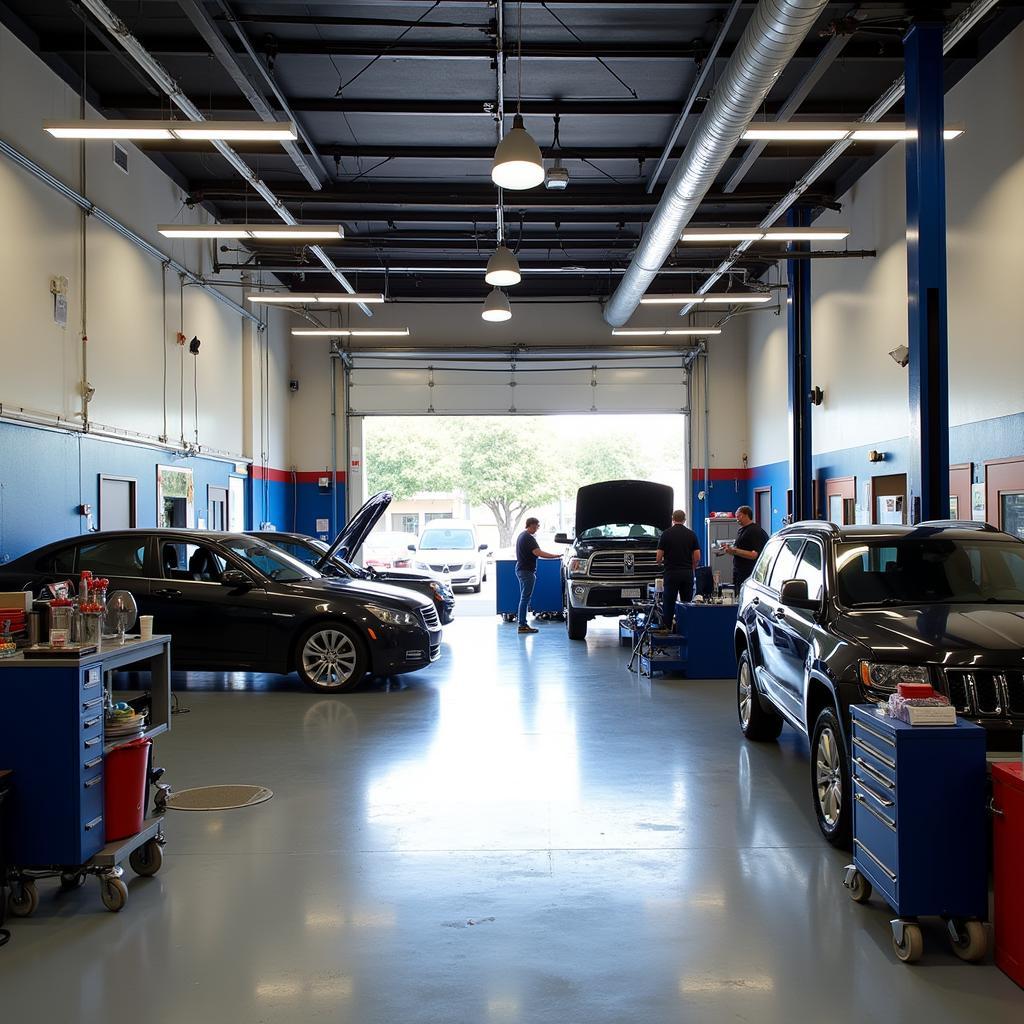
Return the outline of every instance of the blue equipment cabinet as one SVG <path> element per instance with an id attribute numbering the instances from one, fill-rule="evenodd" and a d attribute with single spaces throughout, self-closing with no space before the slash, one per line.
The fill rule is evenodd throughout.
<path id="1" fill-rule="evenodd" d="M 987 934 L 983 925 L 988 909 L 985 802 L 987 773 L 985 730 L 960 719 L 955 726 L 912 726 L 883 715 L 875 704 L 851 707 L 851 784 L 853 803 L 854 862 L 845 869 L 844 883 L 855 902 L 866 902 L 875 888 L 899 916 L 892 922 L 894 950 L 903 962 L 917 961 L 923 951 L 923 938 L 916 917 L 937 915 L 945 919 L 954 951 L 965 960 L 979 960 L 987 950 Z"/>
<path id="2" fill-rule="evenodd" d="M 561 561 L 557 559 L 538 559 L 537 572 L 537 582 L 529 606 L 535 614 L 561 614 L 563 610 L 561 579 Z M 520 590 L 519 582 L 515 570 L 515 560 L 502 559 L 495 562 L 496 584 L 496 613 L 507 618 L 516 616 L 518 609 Z"/>

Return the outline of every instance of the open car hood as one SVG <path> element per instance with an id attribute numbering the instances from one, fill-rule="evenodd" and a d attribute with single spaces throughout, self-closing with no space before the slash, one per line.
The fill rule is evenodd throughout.
<path id="1" fill-rule="evenodd" d="M 577 493 L 576 504 L 575 533 L 578 538 L 585 530 L 605 525 L 620 523 L 641 523 L 664 529 L 670 525 L 673 508 L 673 489 L 666 485 L 646 481 L 630 480 L 617 480 L 592 484 L 580 488 Z"/>
<path id="2" fill-rule="evenodd" d="M 364 504 L 352 517 L 314 567 L 319 570 L 333 558 L 338 557 L 346 561 L 353 560 L 367 537 L 391 503 L 393 496 L 391 492 L 381 491 L 369 498 Z"/>

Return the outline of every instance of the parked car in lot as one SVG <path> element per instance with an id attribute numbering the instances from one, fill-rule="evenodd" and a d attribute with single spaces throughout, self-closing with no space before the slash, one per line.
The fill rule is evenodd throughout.
<path id="1" fill-rule="evenodd" d="M 142 614 L 153 614 L 155 632 L 171 634 L 173 667 L 191 669 L 296 672 L 309 688 L 324 693 L 356 688 L 366 676 L 399 674 L 423 668 L 440 656 L 441 629 L 434 603 L 410 591 L 354 578 L 328 578 L 263 541 L 243 534 L 165 529 L 141 529 L 87 534 L 46 545 L 0 567 L 0 590 L 39 589 L 46 584 L 75 578 L 85 569 L 110 580 L 111 588 L 131 591 Z"/>
<path id="2" fill-rule="evenodd" d="M 367 535 L 391 503 L 392 495 L 388 492 L 380 492 L 369 499 L 342 530 L 333 547 L 318 539 L 304 534 L 272 531 L 249 531 L 251 535 L 277 547 L 327 577 L 349 578 L 388 584 L 417 592 L 435 604 L 442 625 L 448 623 L 454 618 L 454 595 L 449 579 L 439 573 L 406 569 L 380 569 L 355 565 L 350 560 L 356 558 Z"/>
<path id="3" fill-rule="evenodd" d="M 797 523 L 772 536 L 740 592 L 735 638 L 738 667 L 737 702 L 740 727 L 748 740 L 774 740 L 786 722 L 809 738 L 811 795 L 820 831 L 834 846 L 848 845 L 851 831 L 850 705 L 886 701 L 899 682 L 927 682 L 948 697 L 960 715 L 988 729 L 990 749 L 1020 749 L 1024 717 L 1024 543 L 981 523 L 927 522 L 914 527 L 837 526 L 819 521 Z M 852 772 L 870 774 L 871 765 L 853 765 Z"/>
<path id="4" fill-rule="evenodd" d="M 416 553 L 412 566 L 419 571 L 431 570 L 449 575 L 453 587 L 458 586 L 468 587 L 478 594 L 487 578 L 487 558 L 488 544 L 479 542 L 474 524 L 468 521 L 451 519 L 444 519 L 431 521 L 421 533 L 416 544 L 412 546 Z"/>
<path id="5" fill-rule="evenodd" d="M 417 534 L 392 531 L 378 531 L 370 534 L 363 544 L 362 562 L 367 567 L 381 569 L 411 568 L 413 559 L 409 545 L 416 545 Z"/>
<path id="6" fill-rule="evenodd" d="M 571 545 L 563 555 L 562 566 L 563 601 L 568 638 L 575 640 L 585 640 L 589 621 L 597 616 L 623 616 L 633 609 L 632 602 L 645 596 L 647 585 L 662 574 L 656 560 L 657 544 L 662 531 L 670 525 L 673 502 L 673 488 L 658 483 L 632 480 L 616 480 L 586 485 L 577 492 L 575 518 L 575 539 L 558 533 L 554 543 Z"/>

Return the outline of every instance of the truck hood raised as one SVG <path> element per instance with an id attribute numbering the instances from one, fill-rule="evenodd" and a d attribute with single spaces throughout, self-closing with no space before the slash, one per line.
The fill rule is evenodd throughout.
<path id="1" fill-rule="evenodd" d="M 673 508 L 673 489 L 666 485 L 646 481 L 630 480 L 617 480 L 592 484 L 579 488 L 576 499 L 575 532 L 577 537 L 586 530 L 604 525 L 620 523 L 640 523 L 665 529 L 670 525 Z"/>

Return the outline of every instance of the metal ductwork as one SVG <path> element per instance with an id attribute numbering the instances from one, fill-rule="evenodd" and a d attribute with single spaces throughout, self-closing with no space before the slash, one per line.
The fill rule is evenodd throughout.
<path id="1" fill-rule="evenodd" d="M 624 276 L 605 308 L 604 318 L 611 326 L 623 326 L 633 313 L 650 284 L 678 242 L 681 231 L 687 225 L 769 91 L 826 6 L 828 0 L 760 0 L 664 191 Z"/>

